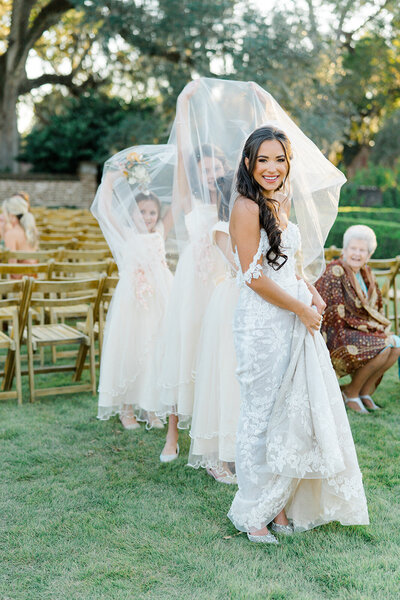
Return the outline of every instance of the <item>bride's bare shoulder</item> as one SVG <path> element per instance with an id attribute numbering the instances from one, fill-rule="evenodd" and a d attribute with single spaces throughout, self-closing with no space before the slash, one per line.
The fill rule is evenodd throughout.
<path id="1" fill-rule="evenodd" d="M 259 219 L 259 208 L 257 203 L 250 199 L 243 196 L 238 196 L 234 204 L 231 215 L 231 219 L 234 218 L 238 218 L 242 219 L 245 218 L 249 219 L 255 218 Z"/>

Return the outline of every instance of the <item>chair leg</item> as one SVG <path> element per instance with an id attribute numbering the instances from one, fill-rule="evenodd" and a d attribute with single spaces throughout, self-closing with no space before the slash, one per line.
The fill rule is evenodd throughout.
<path id="1" fill-rule="evenodd" d="M 34 402 L 35 396 L 34 373 L 33 347 L 32 336 L 32 316 L 29 312 L 27 327 L 27 340 L 28 362 L 29 385 L 30 389 L 30 402 Z"/>
<path id="2" fill-rule="evenodd" d="M 22 405 L 22 388 L 21 367 L 21 363 L 20 346 L 19 337 L 18 316 L 16 315 L 14 319 L 13 327 L 14 333 L 15 355 L 16 380 L 17 397 L 18 405 Z"/>
<path id="3" fill-rule="evenodd" d="M 393 299 L 394 305 L 395 331 L 396 335 L 397 335 L 399 331 L 398 314 L 398 306 L 397 291 L 396 280 L 394 277 L 393 284 Z"/>
<path id="4" fill-rule="evenodd" d="M 53 364 L 56 364 L 57 360 L 57 352 L 56 345 L 53 345 L 51 348 L 52 360 Z M 56 324 L 57 322 L 57 318 L 54 317 L 54 312 L 51 308 L 50 313 L 50 324 Z M 39 351 L 44 351 L 44 348 Z M 41 357 L 42 359 L 42 354 Z"/>
<path id="5" fill-rule="evenodd" d="M 93 396 L 96 396 L 97 390 L 96 374 L 95 365 L 95 347 L 94 343 L 93 316 L 92 307 L 90 307 L 88 316 L 89 326 L 90 351 L 90 373 L 92 388 L 92 392 Z"/>

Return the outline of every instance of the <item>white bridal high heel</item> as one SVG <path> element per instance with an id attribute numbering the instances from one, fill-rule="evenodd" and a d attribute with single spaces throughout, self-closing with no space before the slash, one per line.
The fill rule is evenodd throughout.
<path id="1" fill-rule="evenodd" d="M 279 524 L 272 521 L 268 526 L 274 533 L 286 535 L 292 535 L 294 532 L 294 528 L 292 523 L 290 522 L 286 525 Z"/>
<path id="2" fill-rule="evenodd" d="M 360 411 L 353 410 L 353 412 L 355 412 L 361 414 L 368 414 L 369 411 L 366 409 L 361 400 L 360 397 L 348 398 L 344 392 L 342 390 L 342 395 L 345 403 L 347 406 L 349 402 L 353 402 L 357 404 L 360 408 Z"/>
<path id="3" fill-rule="evenodd" d="M 171 455 L 166 455 L 160 454 L 160 462 L 162 463 L 166 463 L 171 462 L 178 458 L 179 454 L 179 444 L 177 444 L 177 446 L 176 453 Z"/>
<path id="4" fill-rule="evenodd" d="M 279 544 L 279 543 L 276 537 L 271 533 L 269 533 L 265 535 L 252 535 L 249 533 L 247 533 L 247 536 L 250 542 L 261 543 Z"/>

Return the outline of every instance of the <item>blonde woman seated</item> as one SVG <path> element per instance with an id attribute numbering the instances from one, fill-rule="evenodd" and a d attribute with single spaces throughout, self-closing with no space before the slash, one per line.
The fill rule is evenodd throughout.
<path id="1" fill-rule="evenodd" d="M 2 206 L 4 218 L 3 232 L 3 236 L 5 248 L 11 251 L 35 252 L 38 247 L 38 235 L 34 217 L 29 211 L 29 205 L 20 195 L 14 195 L 4 201 Z M 22 262 L 29 264 L 36 262 L 35 260 L 23 260 Z M 17 274 L 12 278 L 21 278 Z M 14 260 L 9 262 L 18 262 Z"/>
<path id="2" fill-rule="evenodd" d="M 328 265 L 324 274 L 316 284 L 317 289 L 327 305 L 321 330 L 328 347 L 333 365 L 338 376 L 351 375 L 351 382 L 341 389 L 346 405 L 351 409 L 360 413 L 368 413 L 367 409 L 375 410 L 379 408 L 371 397 L 379 384 L 383 375 L 396 361 L 400 355 L 400 338 L 392 334 L 390 322 L 383 314 L 382 296 L 373 274 L 367 263 L 377 247 L 376 237 L 373 230 L 363 224 L 349 227 L 344 235 L 342 256 Z"/>

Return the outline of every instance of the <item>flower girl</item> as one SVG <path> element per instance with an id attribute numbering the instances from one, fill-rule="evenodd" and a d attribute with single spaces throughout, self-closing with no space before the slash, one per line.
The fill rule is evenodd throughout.
<path id="1" fill-rule="evenodd" d="M 164 426 L 155 414 L 159 407 L 159 392 L 157 388 L 155 356 L 166 305 L 173 278 L 165 260 L 164 227 L 160 218 L 161 203 L 170 200 L 174 157 L 174 149 L 170 146 L 143 146 L 123 151 L 106 161 L 102 181 L 92 207 L 92 212 L 98 220 L 118 266 L 119 280 L 108 311 L 101 360 L 98 411 L 98 418 L 104 420 L 118 413 L 126 430 L 140 427 L 138 421 L 146 421 L 147 428 Z"/>
<path id="2" fill-rule="evenodd" d="M 235 375 L 236 365 L 236 358 L 233 337 L 232 324 L 239 293 L 239 289 L 236 283 L 237 268 L 234 261 L 229 234 L 229 222 L 220 220 L 214 227 L 212 233 L 213 244 L 221 251 L 225 265 L 225 270 L 218 280 L 204 316 L 199 342 L 195 373 L 195 387 L 193 413 L 190 435 L 191 442 L 188 465 L 196 468 L 201 467 L 206 468 L 207 473 L 222 483 L 236 483 L 234 472 L 236 433 L 239 416 L 240 402 L 240 388 Z"/>

